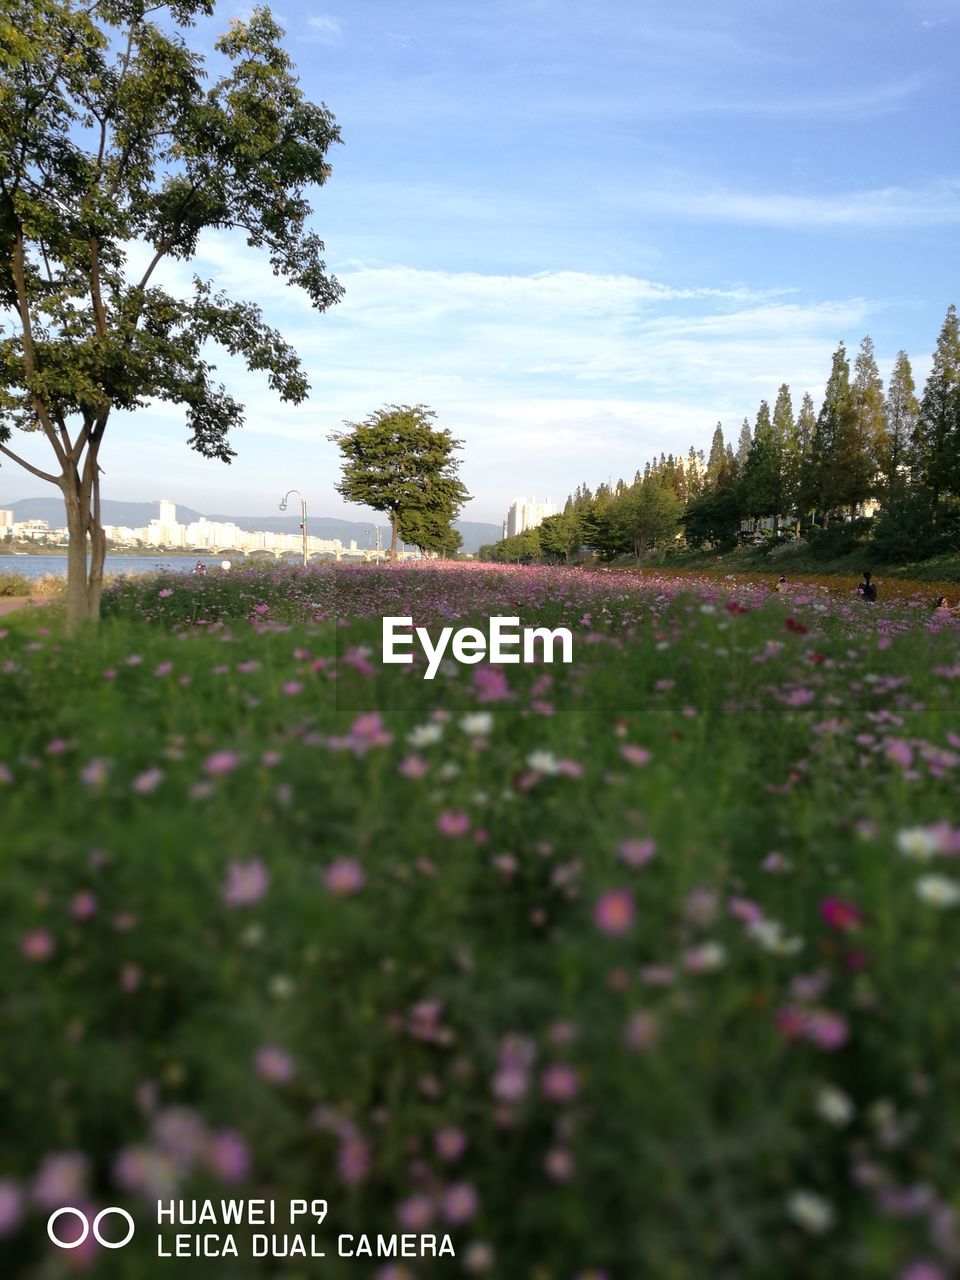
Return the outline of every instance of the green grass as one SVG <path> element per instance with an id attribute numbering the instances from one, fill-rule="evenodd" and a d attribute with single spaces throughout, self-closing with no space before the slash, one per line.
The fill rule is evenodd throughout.
<path id="1" fill-rule="evenodd" d="M 945 852 L 920 867 L 897 851 L 898 832 L 945 822 L 955 812 L 959 681 L 955 624 L 931 631 L 915 609 L 822 603 L 812 594 L 784 602 L 730 587 L 738 612 L 713 584 L 543 570 L 313 573 L 271 569 L 200 583 L 165 578 L 115 587 L 99 631 L 71 640 L 48 617 L 3 620 L 0 678 L 4 722 L 2 1027 L 0 1172 L 28 1199 L 46 1159 L 74 1150 L 87 1162 L 79 1198 L 129 1205 L 142 1227 L 129 1250 L 96 1259 L 97 1276 L 151 1279 L 170 1270 L 240 1277 L 320 1274 L 299 1264 L 157 1262 L 150 1207 L 157 1194 L 328 1198 L 326 1275 L 458 1276 L 490 1249 L 494 1278 L 892 1277 L 920 1256 L 951 1264 L 944 1217 L 958 1196 L 958 910 L 938 910 L 917 897 L 922 874 L 954 875 Z M 506 667 L 503 686 L 483 667 L 449 667 L 431 684 L 415 669 L 379 666 L 379 615 L 409 609 L 422 621 L 506 613 L 578 629 L 573 667 Z M 391 1232 L 418 1207 L 453 1237 L 459 1258 L 392 1272 L 334 1257 L 337 1232 Z M 62 1274 L 43 1241 L 43 1211 L 34 1203 L 11 1238 L 11 1275 Z M 241 1135 L 250 1172 L 230 1186 L 213 1137 L 225 1129 Z M 799 1226 L 789 1206 L 800 1188 L 830 1205 L 829 1230 Z M 232 862 L 269 878 L 243 907 L 224 900 Z M 270 1084 L 254 1064 L 264 1045 L 281 1049 L 290 1077 Z M 897 1193 L 923 1185 L 923 1208 L 907 1216 L 890 1210 Z M 821 1118 L 828 1087 L 847 1100 L 843 1125 Z M 466 1138 L 464 1153 L 444 1161 L 435 1143 L 449 1129 Z M 635 912 L 622 933 L 610 927 L 622 890 Z M 344 862 L 364 883 L 345 897 L 334 891 Z M 51 954 L 25 960 L 24 939 L 47 939 Z M 466 1221 L 448 1221 L 459 1196 L 478 1204 Z M 752 911 L 767 921 L 766 943 L 743 922 Z M 960 850 L 948 824 L 930 841 Z M 835 898 L 854 914 L 829 916 Z"/>

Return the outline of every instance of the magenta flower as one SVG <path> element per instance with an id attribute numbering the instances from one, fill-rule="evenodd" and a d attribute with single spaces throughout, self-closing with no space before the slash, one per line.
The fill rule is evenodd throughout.
<path id="1" fill-rule="evenodd" d="M 627 762 L 635 766 L 640 767 L 647 765 L 650 761 L 652 757 L 650 751 L 643 747 L 632 744 L 625 744 L 620 749 L 621 755 Z"/>
<path id="2" fill-rule="evenodd" d="M 365 876 L 362 866 L 355 859 L 341 858 L 336 860 L 327 867 L 324 873 L 324 882 L 328 892 L 338 897 L 347 897 L 360 891 L 365 883 Z"/>
<path id="3" fill-rule="evenodd" d="M 282 1049 L 274 1045 L 266 1044 L 259 1047 L 254 1056 L 254 1067 L 261 1079 L 270 1084 L 281 1085 L 289 1083 L 295 1075 L 295 1066 L 291 1057 Z"/>
<path id="4" fill-rule="evenodd" d="M 23 1196 L 17 1184 L 10 1179 L 1 1179 L 0 1184 L 0 1238 L 12 1235 L 21 1223 L 23 1212 Z"/>
<path id="5" fill-rule="evenodd" d="M 397 1213 L 398 1220 L 403 1228 L 408 1231 L 421 1231 L 428 1228 L 434 1217 L 434 1207 L 432 1199 L 428 1195 L 418 1194 L 409 1198 L 398 1206 Z"/>
<path id="6" fill-rule="evenodd" d="M 356 1186 L 367 1177 L 371 1164 L 371 1152 L 369 1143 L 361 1137 L 352 1133 L 344 1137 L 339 1149 L 337 1165 L 341 1179 L 348 1186 Z"/>
<path id="7" fill-rule="evenodd" d="M 252 1163 L 248 1147 L 244 1138 L 234 1130 L 224 1129 L 212 1134 L 208 1143 L 205 1156 L 207 1166 L 214 1177 L 224 1184 L 231 1185 L 245 1181 L 249 1177 Z"/>
<path id="8" fill-rule="evenodd" d="M 44 962 L 54 954 L 55 944 L 52 934 L 46 929 L 40 928 L 27 932 L 21 939 L 20 948 L 22 957 L 32 962 Z"/>
<path id="9" fill-rule="evenodd" d="M 77 893 L 71 901 L 70 914 L 73 919 L 79 921 L 89 920 L 97 913 L 97 899 L 93 893 L 85 890 Z"/>
<path id="10" fill-rule="evenodd" d="M 628 865 L 635 868 L 641 868 L 653 859 L 656 853 L 656 842 L 648 837 L 643 839 L 629 839 L 622 842 L 618 850 L 620 858 Z"/>
<path id="11" fill-rule="evenodd" d="M 838 932 L 845 932 L 858 928 L 862 922 L 862 915 L 860 911 L 853 903 L 834 896 L 828 896 L 821 901 L 819 910 L 821 918 L 827 926 Z"/>
<path id="12" fill-rule="evenodd" d="M 555 1102 L 569 1102 L 577 1095 L 579 1088 L 578 1076 L 574 1068 L 565 1063 L 554 1063 L 547 1067 L 541 1078 L 541 1086 L 544 1096 L 549 1100 Z"/>
<path id="13" fill-rule="evenodd" d="M 138 794 L 145 795 L 153 793 L 159 786 L 163 779 L 163 773 L 159 768 L 153 767 L 136 776 L 131 788 Z"/>
<path id="14" fill-rule="evenodd" d="M 470 830 L 470 820 L 467 813 L 460 811 L 451 811 L 445 810 L 438 815 L 437 822 L 437 829 L 441 834 L 450 838 L 456 838 L 464 835 Z"/>
<path id="15" fill-rule="evenodd" d="M 630 930 L 634 922 L 635 910 L 633 896 L 629 890 L 621 889 L 612 889 L 603 893 L 597 902 L 594 911 L 594 922 L 601 931 L 612 936 L 624 935 Z"/>
<path id="16" fill-rule="evenodd" d="M 238 757 L 234 753 L 227 751 L 219 751 L 210 755 L 204 763 L 204 771 L 211 777 L 223 776 L 233 771 L 238 763 Z"/>
<path id="17" fill-rule="evenodd" d="M 434 1147 L 439 1158 L 448 1163 L 456 1160 L 465 1152 L 467 1145 L 467 1138 L 465 1133 L 460 1129 L 453 1126 L 445 1126 L 437 1131 L 434 1136 Z"/>
<path id="18" fill-rule="evenodd" d="M 460 1183 L 447 1188 L 443 1195 L 442 1204 L 442 1213 L 447 1222 L 454 1224 L 461 1224 L 468 1221 L 475 1215 L 479 1204 L 479 1198 L 474 1187 L 465 1183 Z"/>
<path id="19" fill-rule="evenodd" d="M 269 886 L 270 876 L 266 865 L 258 858 L 245 863 L 231 861 L 228 868 L 227 880 L 222 891 L 223 902 L 229 907 L 234 908 L 253 905 L 262 899 Z"/>

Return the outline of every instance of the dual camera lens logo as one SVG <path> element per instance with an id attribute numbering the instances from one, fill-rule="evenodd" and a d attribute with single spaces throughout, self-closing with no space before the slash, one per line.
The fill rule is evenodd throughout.
<path id="1" fill-rule="evenodd" d="M 132 1217 L 125 1209 L 118 1207 L 108 1207 L 99 1211 L 91 1223 L 82 1211 L 72 1206 L 66 1206 L 55 1211 L 47 1220 L 47 1233 L 53 1244 L 62 1249 L 74 1249 L 83 1244 L 92 1230 L 94 1238 L 101 1246 L 110 1249 L 119 1249 L 128 1244 L 134 1235 L 135 1227 Z M 100 1225 L 105 1218 L 115 1214 L 124 1219 L 127 1225 L 127 1233 L 122 1239 L 114 1241 L 108 1240 L 101 1234 Z M 81 1233 L 74 1239 L 66 1240 L 59 1237 L 55 1230 L 56 1223 L 63 1215 L 74 1215 L 81 1225 Z"/>

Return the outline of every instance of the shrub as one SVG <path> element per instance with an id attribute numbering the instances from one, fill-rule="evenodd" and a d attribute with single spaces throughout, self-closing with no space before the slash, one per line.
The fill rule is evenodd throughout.
<path id="1" fill-rule="evenodd" d="M 29 596 L 31 592 L 31 582 L 22 574 L 4 570 L 0 570 L 0 597 L 14 597 Z"/>

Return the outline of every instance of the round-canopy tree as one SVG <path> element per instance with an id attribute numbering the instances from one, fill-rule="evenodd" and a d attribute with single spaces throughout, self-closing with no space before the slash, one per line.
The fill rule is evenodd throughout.
<path id="1" fill-rule="evenodd" d="M 215 46 L 225 70 L 207 83 L 202 58 L 187 47 L 182 32 L 215 9 L 213 0 L 5 0 L 0 19 L 0 454 L 62 489 L 69 532 L 68 621 L 98 617 L 106 541 L 100 519 L 100 454 L 110 414 L 162 400 L 185 406 L 190 446 L 205 456 L 230 462 L 229 431 L 243 422 L 243 408 L 215 378 L 209 344 L 218 344 L 266 377 L 283 400 L 301 402 L 309 390 L 296 353 L 252 303 L 232 300 L 195 276 L 190 297 L 176 296 L 155 283 L 163 259 L 191 260 L 205 229 L 242 229 L 248 244 L 266 252 L 275 273 L 304 289 L 319 311 L 336 302 L 343 291 L 322 262 L 323 242 L 306 226 L 311 209 L 304 192 L 329 177 L 328 150 L 340 137 L 330 111 L 305 99 L 268 10 L 255 10 L 247 22 L 234 21 Z M 44 434 L 53 456 L 48 471 L 11 449 L 12 428 Z M 150 261 L 138 273 L 129 268 L 130 249 L 146 245 Z"/>
<path id="2" fill-rule="evenodd" d="M 342 478 L 336 489 L 346 499 L 389 514 L 391 521 L 391 560 L 397 560 L 398 531 L 420 546 L 443 553 L 454 551 L 459 543 L 450 526 L 464 503 L 471 497 L 457 475 L 460 461 L 454 454 L 463 442 L 452 437 L 448 429 L 435 429 L 431 424 L 437 413 L 425 406 L 389 405 L 369 415 L 363 422 L 345 422 L 348 430 L 331 434 L 342 455 Z"/>

